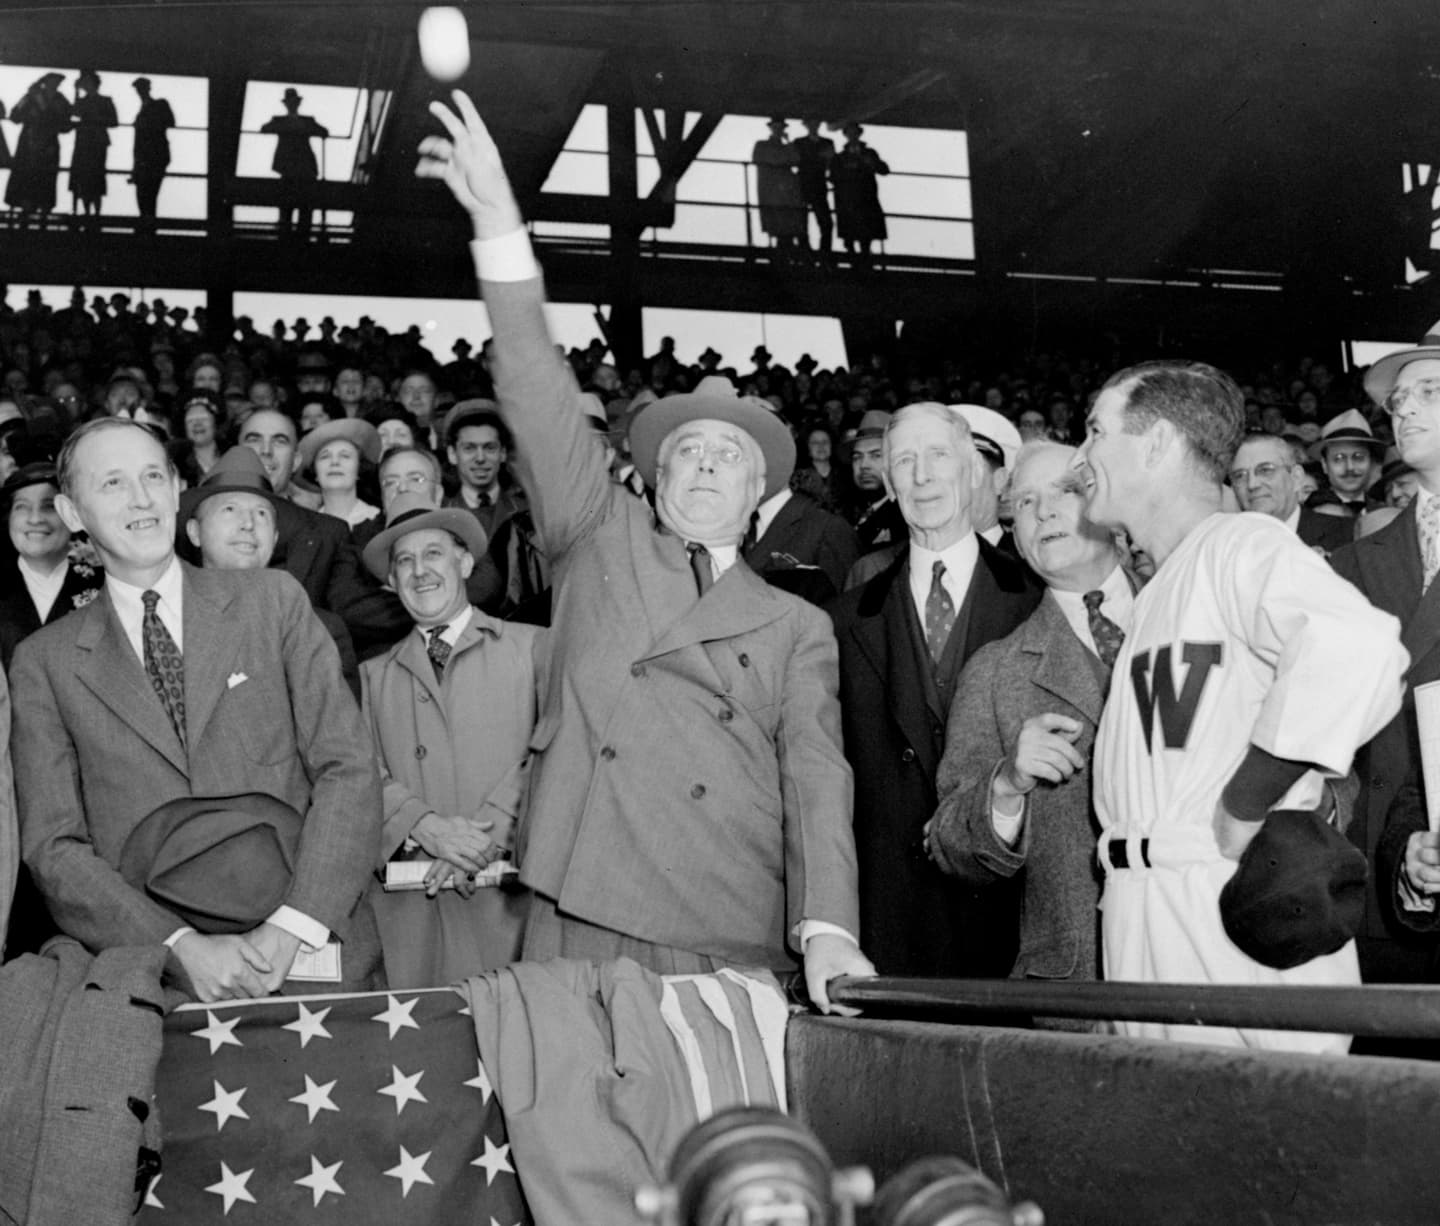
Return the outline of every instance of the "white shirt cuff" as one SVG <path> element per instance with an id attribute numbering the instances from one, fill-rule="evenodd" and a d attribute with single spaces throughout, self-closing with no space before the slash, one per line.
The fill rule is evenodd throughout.
<path id="1" fill-rule="evenodd" d="M 992 806 L 991 815 L 992 825 L 997 836 L 1007 847 L 1013 848 L 1019 838 L 1025 817 L 1025 807 L 1023 803 L 1020 812 L 1012 816 L 1003 815 L 998 809 Z"/>
<path id="2" fill-rule="evenodd" d="M 187 935 L 196 931 L 193 927 L 185 926 L 178 929 L 165 939 L 163 943 L 166 947 L 172 949 L 178 940 Z"/>
<path id="3" fill-rule="evenodd" d="M 541 271 L 532 250 L 528 233 L 523 227 L 497 238 L 485 240 L 471 240 L 470 247 L 476 273 L 480 280 L 494 282 L 518 282 L 540 277 Z"/>
<path id="4" fill-rule="evenodd" d="M 798 927 L 798 938 L 802 953 L 810 939 L 821 934 L 838 935 L 855 944 L 858 950 L 859 943 L 855 936 L 842 927 L 825 921 L 809 920 L 803 920 Z"/>
<path id="5" fill-rule="evenodd" d="M 331 935 L 330 930 L 312 918 L 297 910 L 282 904 L 268 917 L 267 922 L 298 938 L 306 949 L 313 952 L 326 945 Z"/>

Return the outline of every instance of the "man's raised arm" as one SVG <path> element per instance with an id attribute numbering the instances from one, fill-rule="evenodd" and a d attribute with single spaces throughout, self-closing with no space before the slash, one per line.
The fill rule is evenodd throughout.
<path id="1" fill-rule="evenodd" d="M 552 554 L 562 553 L 603 514 L 612 490 L 604 460 L 579 407 L 576 383 L 555 349 L 544 318 L 542 276 L 495 144 L 468 95 L 453 91 L 454 110 L 439 102 L 431 103 L 431 112 L 444 126 L 448 135 L 427 137 L 421 144 L 417 176 L 442 180 L 472 219 L 475 238 L 470 246 L 495 337 L 494 379 L 500 412 L 518 442 L 517 469 L 543 542 Z"/>

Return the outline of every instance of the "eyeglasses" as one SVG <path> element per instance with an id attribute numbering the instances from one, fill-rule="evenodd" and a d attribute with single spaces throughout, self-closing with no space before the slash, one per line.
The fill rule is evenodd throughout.
<path id="1" fill-rule="evenodd" d="M 1232 487 L 1242 485 L 1251 475 L 1261 481 L 1268 481 L 1275 477 L 1286 466 L 1273 462 L 1263 462 L 1250 469 L 1235 469 L 1230 471 L 1229 478 Z"/>
<path id="2" fill-rule="evenodd" d="M 734 467 L 745 461 L 745 451 L 735 443 L 708 444 L 697 440 L 689 440 L 679 444 L 676 449 L 676 454 L 682 459 L 692 462 L 701 460 L 708 453 L 723 466 Z"/>
<path id="3" fill-rule="evenodd" d="M 1413 400 L 1416 408 L 1431 408 L 1440 405 L 1440 379 L 1433 378 L 1419 380 L 1407 386 L 1395 388 L 1385 400 L 1384 405 L 1388 413 L 1396 416 Z"/>
<path id="4" fill-rule="evenodd" d="M 433 482 L 433 478 L 423 473 L 413 472 L 405 475 L 391 475 L 384 478 L 380 481 L 381 488 L 388 491 L 397 489 L 418 490 Z"/>

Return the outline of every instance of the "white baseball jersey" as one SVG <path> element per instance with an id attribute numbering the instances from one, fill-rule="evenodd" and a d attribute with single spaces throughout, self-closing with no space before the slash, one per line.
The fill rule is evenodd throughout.
<path id="1" fill-rule="evenodd" d="M 1133 624 L 1114 666 L 1110 692 L 1097 734 L 1094 765 L 1096 811 L 1102 828 L 1100 857 L 1107 870 L 1102 924 L 1106 977 L 1118 981 L 1351 984 L 1360 982 L 1354 944 L 1287 972 L 1265 967 L 1241 952 L 1224 933 L 1218 906 L 1219 892 L 1237 866 L 1220 855 L 1211 824 L 1224 787 L 1253 744 L 1278 757 L 1318 764 L 1289 791 L 1279 807 L 1314 808 L 1321 799 L 1324 775 L 1343 776 L 1355 752 L 1399 711 L 1408 656 L 1400 644 L 1398 620 L 1376 609 L 1279 521 L 1256 513 L 1216 514 L 1201 522 L 1171 554 L 1136 600 Z M 1346 1050 L 1349 1037 L 1124 1024 L 1122 1033 L 1296 1050 Z M 1111 868 L 1110 839 L 1127 838 L 1129 869 Z M 1140 855 L 1139 838 L 1148 838 L 1148 868 Z"/>

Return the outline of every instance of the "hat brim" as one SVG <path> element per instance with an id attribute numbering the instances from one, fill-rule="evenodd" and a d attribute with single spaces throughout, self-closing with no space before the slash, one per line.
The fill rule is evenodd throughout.
<path id="1" fill-rule="evenodd" d="M 446 531 L 461 540 L 469 551 L 477 560 L 486 554 L 489 540 L 483 527 L 472 513 L 459 507 L 444 507 L 407 515 L 378 533 L 365 547 L 362 557 L 369 572 L 382 582 L 388 580 L 391 549 L 396 541 L 412 532 L 429 529 Z"/>
<path id="2" fill-rule="evenodd" d="M 666 397 L 645 406 L 632 420 L 629 431 L 631 458 L 647 486 L 654 489 L 657 479 L 659 446 L 679 426 L 698 420 L 717 420 L 736 426 L 751 436 L 759 447 L 766 464 L 766 483 L 762 498 L 768 498 L 786 488 L 795 465 L 795 444 L 789 429 L 776 414 L 745 398 L 683 393 Z"/>
<path id="3" fill-rule="evenodd" d="M 259 496 L 265 499 L 278 509 L 286 500 L 269 490 L 252 483 L 222 481 L 211 485 L 201 484 L 182 491 L 180 498 L 178 523 L 182 525 L 193 517 L 199 505 L 212 496 L 228 493 L 245 493 Z"/>
<path id="4" fill-rule="evenodd" d="M 1318 440 L 1309 447 L 1307 454 L 1311 459 L 1324 460 L 1324 448 L 1332 444 L 1358 443 L 1367 446 L 1376 460 L 1383 460 L 1387 446 L 1385 442 L 1374 437 L 1351 431 L 1340 431 L 1335 434 Z"/>
<path id="5" fill-rule="evenodd" d="M 1403 367 L 1414 361 L 1423 360 L 1440 360 L 1440 345 L 1421 345 L 1387 355 L 1373 363 L 1364 376 L 1363 385 L 1367 394 L 1376 405 L 1382 405 L 1393 389 L 1398 374 Z"/>
<path id="6" fill-rule="evenodd" d="M 378 432 L 370 423 L 358 418 L 348 418 L 324 423 L 300 439 L 297 445 L 297 458 L 302 469 L 310 469 L 320 449 L 329 443 L 338 440 L 346 441 L 355 446 L 361 457 L 373 464 L 379 461 L 383 448 Z"/>

